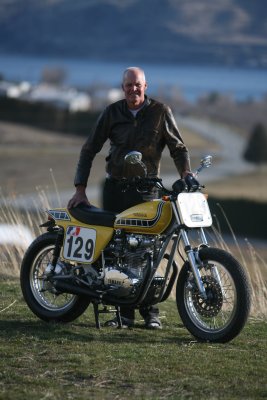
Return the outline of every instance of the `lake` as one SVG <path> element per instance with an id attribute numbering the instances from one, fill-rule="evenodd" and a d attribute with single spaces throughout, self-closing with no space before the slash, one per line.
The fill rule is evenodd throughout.
<path id="1" fill-rule="evenodd" d="M 259 99 L 267 95 L 267 69 L 204 66 L 190 65 L 158 64 L 159 65 L 143 63 L 139 65 L 145 70 L 149 88 L 148 94 L 151 94 L 164 88 L 177 88 L 186 99 L 190 101 L 194 101 L 199 97 L 207 93 L 214 92 L 218 92 L 231 95 L 237 100 L 241 101 L 249 99 Z M 115 87 L 120 85 L 120 81 L 123 70 L 130 65 L 122 62 L 109 62 L 79 59 L 43 57 L 0 54 L 0 72 L 6 80 L 12 80 L 19 81 L 26 80 L 32 83 L 36 83 L 40 82 L 43 69 L 49 67 L 60 67 L 64 69 L 66 73 L 66 84 L 81 87 L 87 87 L 95 83 L 104 84 Z"/>

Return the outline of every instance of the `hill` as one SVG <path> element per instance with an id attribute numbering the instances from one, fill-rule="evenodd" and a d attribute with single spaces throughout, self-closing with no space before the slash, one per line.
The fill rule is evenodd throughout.
<path id="1" fill-rule="evenodd" d="M 266 66 L 267 34 L 266 16 L 267 10 L 264 0 L 253 2 L 249 0 L 230 0 L 209 2 L 211 0 L 122 0 L 89 0 L 43 0 L 38 2 L 34 0 L 3 0 L 0 4 L 0 53 L 16 53 L 36 55 L 40 54 L 61 57 L 79 57 L 102 60 L 126 60 L 130 62 L 161 62 L 211 64 L 249 66 Z"/>

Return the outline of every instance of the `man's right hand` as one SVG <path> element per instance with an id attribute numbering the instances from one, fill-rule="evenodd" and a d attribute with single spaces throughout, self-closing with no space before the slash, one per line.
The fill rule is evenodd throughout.
<path id="1" fill-rule="evenodd" d="M 67 207 L 68 209 L 76 207 L 81 204 L 87 205 L 90 206 L 90 202 L 89 202 L 85 192 L 86 187 L 79 185 L 76 188 L 76 192 L 73 197 L 69 200 Z"/>

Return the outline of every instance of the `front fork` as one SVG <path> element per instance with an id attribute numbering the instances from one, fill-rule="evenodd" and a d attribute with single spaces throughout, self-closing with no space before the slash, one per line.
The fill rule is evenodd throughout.
<path id="1" fill-rule="evenodd" d="M 201 278 L 201 275 L 198 268 L 201 261 L 200 260 L 196 251 L 192 249 L 187 233 L 184 229 L 180 229 L 182 230 L 180 231 L 184 244 L 184 249 L 187 255 L 188 260 L 196 282 L 197 286 L 202 298 L 207 299 L 206 291 Z M 205 237 L 203 229 L 200 236 Z M 205 242 L 203 244 L 207 245 L 207 242 L 205 238 Z"/>
<path id="2" fill-rule="evenodd" d="M 183 240 L 184 244 L 184 249 L 187 255 L 188 260 L 196 282 L 199 292 L 204 299 L 207 299 L 206 291 L 201 278 L 201 275 L 198 268 L 201 261 L 200 260 L 197 253 L 192 249 L 186 230 L 183 228 L 180 229 L 180 234 Z M 172 208 L 177 221 L 179 225 L 181 225 L 181 221 L 179 215 L 176 203 L 172 201 Z M 204 231 L 201 227 L 200 229 L 200 233 L 202 242 L 204 245 L 208 245 L 205 235 Z"/>

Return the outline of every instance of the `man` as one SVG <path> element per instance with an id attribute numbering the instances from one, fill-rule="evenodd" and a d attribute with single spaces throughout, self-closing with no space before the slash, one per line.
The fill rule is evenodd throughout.
<path id="1" fill-rule="evenodd" d="M 124 157 L 129 152 L 134 150 L 142 152 L 142 161 L 146 165 L 148 177 L 157 177 L 159 173 L 160 161 L 163 149 L 167 145 L 178 171 L 182 178 L 191 173 L 190 168 L 189 154 L 177 127 L 172 113 L 169 107 L 146 96 L 145 94 L 147 87 L 144 71 L 137 67 L 130 67 L 123 72 L 122 89 L 126 98 L 108 106 L 100 116 L 94 129 L 82 148 L 77 168 L 75 179 L 76 192 L 67 207 L 75 207 L 82 203 L 90 206 L 86 193 L 87 182 L 94 157 L 101 149 L 106 140 L 110 139 L 110 147 L 109 154 L 106 160 L 106 169 L 107 175 L 103 191 L 103 208 L 118 213 L 132 206 L 144 201 L 141 195 L 133 189 L 129 192 L 122 192 L 119 182 L 123 176 Z M 161 329 L 158 307 L 151 307 L 141 307 L 139 311 L 145 321 L 145 326 L 150 329 Z M 121 307 L 122 323 L 127 326 L 134 326 L 134 309 L 127 307 Z M 116 319 L 108 322 L 109 326 L 116 326 Z"/>

